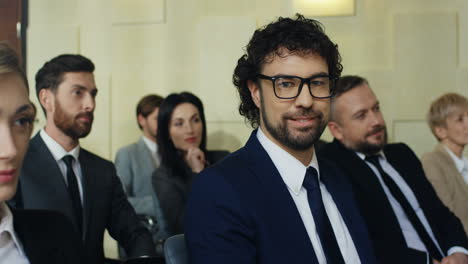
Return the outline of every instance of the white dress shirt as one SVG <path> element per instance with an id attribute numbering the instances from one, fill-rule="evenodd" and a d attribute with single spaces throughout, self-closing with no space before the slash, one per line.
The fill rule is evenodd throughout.
<path id="1" fill-rule="evenodd" d="M 79 157 L 80 147 L 78 144 L 75 148 L 68 152 L 59 144 L 55 140 L 50 137 L 44 129 L 41 128 L 40 135 L 44 142 L 47 147 L 56 161 L 59 168 L 63 176 L 64 182 L 68 187 L 67 176 L 67 165 L 62 159 L 65 155 L 70 155 L 74 157 L 74 161 L 72 165 L 73 170 L 76 176 L 80 195 L 81 203 L 83 207 L 83 193 L 82 176 L 82 172 L 80 164 L 78 157 Z"/>
<path id="2" fill-rule="evenodd" d="M 23 250 L 23 247 L 18 237 L 13 228 L 13 216 L 10 210 L 4 202 L 0 202 L 0 263 L 28 264 L 30 264 Z"/>
<path id="3" fill-rule="evenodd" d="M 266 151 L 273 162 L 286 185 L 297 208 L 305 227 L 313 247 L 319 263 L 327 263 L 325 255 L 320 240 L 318 233 L 316 231 L 315 222 L 309 204 L 307 196 L 307 190 L 302 186 L 308 166 L 305 166 L 290 154 L 267 138 L 260 128 L 259 128 L 256 136 L 262 146 Z M 339 247 L 344 260 L 348 263 L 361 263 L 360 259 L 353 241 L 348 229 L 331 195 L 326 188 L 324 184 L 320 181 L 320 189 L 325 209 L 328 216 L 336 238 Z M 315 153 L 309 165 L 317 170 L 320 180 L 320 171 Z"/>
<path id="4" fill-rule="evenodd" d="M 154 142 L 146 137 L 147 136 L 142 136 L 143 140 L 145 144 L 149 150 L 155 163 L 155 167 L 159 167 L 160 165 L 160 158 L 158 152 L 158 146 L 156 142 Z"/>
<path id="5" fill-rule="evenodd" d="M 411 189 L 402 177 L 387 160 L 383 152 L 380 151 L 379 162 L 383 170 L 390 176 L 400 189 L 411 206 L 432 240 L 443 257 L 444 256 L 450 255 L 456 252 L 461 252 L 467 254 L 467 250 L 461 247 L 453 247 L 448 250 L 448 252 L 443 252 L 440 247 L 438 242 L 435 237 L 426 217 L 420 206 L 416 197 Z M 365 161 L 377 177 L 387 197 L 396 216 L 408 247 L 423 252 L 427 252 L 426 248 L 400 204 L 394 197 L 384 182 L 377 168 L 372 163 Z M 361 153 L 356 152 L 361 159 L 365 160 L 365 155 Z"/>
<path id="6" fill-rule="evenodd" d="M 464 156 L 461 158 L 454 154 L 448 147 L 444 145 L 444 147 L 454 162 L 457 169 L 460 173 L 464 179 L 465 183 L 468 184 L 468 158 Z"/>

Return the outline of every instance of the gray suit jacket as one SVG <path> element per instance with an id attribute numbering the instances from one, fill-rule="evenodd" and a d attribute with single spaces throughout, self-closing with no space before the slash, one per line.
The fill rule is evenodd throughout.
<path id="1" fill-rule="evenodd" d="M 155 205 L 152 197 L 153 189 L 151 183 L 151 176 L 155 169 L 158 167 L 154 160 L 150 151 L 142 138 L 137 142 L 126 146 L 118 150 L 115 160 L 115 164 L 117 173 L 121 180 L 129 201 L 135 209 L 137 214 L 148 215 L 155 217 Z"/>
<path id="2" fill-rule="evenodd" d="M 465 182 L 462 176 L 457 169 L 453 160 L 442 144 L 438 144 L 432 152 L 424 154 L 421 160 L 423 165 L 424 170 L 427 177 L 434 187 L 439 197 L 444 203 L 462 222 L 466 233 L 468 234 L 468 186 Z"/>

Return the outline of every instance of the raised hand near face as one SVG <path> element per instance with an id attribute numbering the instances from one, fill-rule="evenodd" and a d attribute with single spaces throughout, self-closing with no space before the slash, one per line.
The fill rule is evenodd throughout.
<path id="1" fill-rule="evenodd" d="M 185 160 L 186 162 L 194 173 L 198 173 L 202 171 L 205 167 L 206 162 L 205 155 L 199 148 L 193 147 L 189 148 L 185 156 Z"/>

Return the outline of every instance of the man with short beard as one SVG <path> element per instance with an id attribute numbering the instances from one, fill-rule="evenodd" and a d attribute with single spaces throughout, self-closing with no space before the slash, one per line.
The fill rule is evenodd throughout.
<path id="1" fill-rule="evenodd" d="M 35 209 L 46 209 L 60 212 L 70 219 L 83 242 L 86 263 L 95 264 L 104 264 L 103 237 L 106 228 L 110 234 L 125 249 L 128 256 L 135 257 L 146 255 L 155 255 L 154 246 L 150 233 L 139 221 L 133 208 L 127 200 L 113 164 L 80 147 L 79 139 L 87 136 L 91 130 L 97 90 L 93 74 L 94 64 L 88 59 L 80 55 L 60 55 L 45 63 L 36 75 L 36 90 L 39 101 L 46 116 L 46 126 L 32 138 L 23 166 L 19 189 L 13 202 L 18 208 Z"/>
<path id="2" fill-rule="evenodd" d="M 185 228 L 189 255 L 193 264 L 242 264 L 265 263 L 271 264 L 316 263 L 376 263 L 365 226 L 352 196 L 351 187 L 341 171 L 337 170 L 333 164 L 314 155 L 314 144 L 319 138 L 328 121 L 329 103 L 333 88 L 333 81 L 341 74 L 340 56 L 336 46 L 325 34 L 319 22 L 298 15 L 296 19 L 282 18 L 255 32 L 246 49 L 247 53 L 239 59 L 233 78 L 241 98 L 240 113 L 246 117 L 255 129 L 244 147 L 201 173 L 194 181 L 186 212 Z"/>
<path id="3" fill-rule="evenodd" d="M 371 236 L 379 263 L 389 264 L 394 263 L 468 263 L 467 238 L 461 223 L 443 204 L 426 178 L 419 160 L 409 147 L 404 144 L 387 144 L 387 133 L 384 119 L 380 110 L 380 104 L 365 78 L 357 76 L 344 76 L 338 80 L 331 105 L 331 118 L 328 127 L 335 139 L 320 150 L 319 154 L 335 161 L 347 174 L 352 183 L 356 199 Z"/>

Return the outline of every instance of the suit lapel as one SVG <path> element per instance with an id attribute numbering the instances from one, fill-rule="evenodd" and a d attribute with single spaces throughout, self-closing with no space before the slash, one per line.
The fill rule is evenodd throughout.
<path id="1" fill-rule="evenodd" d="M 333 168 L 333 164 L 319 158 L 320 178 L 331 195 L 346 225 L 351 236 L 362 263 L 374 263 L 375 261 L 372 255 L 372 248 L 365 224 L 354 201 L 355 201 L 350 184 L 341 172 Z"/>
<path id="2" fill-rule="evenodd" d="M 88 228 L 91 220 L 93 200 L 98 198 L 93 195 L 99 192 L 92 189 L 97 185 L 95 184 L 96 178 L 96 172 L 93 173 L 91 170 L 93 168 L 95 170 L 99 167 L 92 164 L 93 161 L 90 158 L 87 151 L 83 149 L 80 149 L 79 159 L 82 173 L 83 191 L 83 213 L 84 211 L 83 218 L 83 232 L 82 237 L 84 241 L 86 240 Z"/>
<path id="3" fill-rule="evenodd" d="M 26 157 L 23 169 L 23 173 L 27 173 L 27 177 L 20 177 L 21 187 L 22 194 L 30 191 L 28 186 L 44 186 L 41 190 L 42 194 L 47 194 L 38 196 L 47 199 L 47 208 L 54 209 L 60 209 L 66 212 L 67 216 L 73 221 L 73 213 L 71 210 L 72 207 L 64 177 L 51 153 L 38 133 L 30 142 L 30 148 Z M 35 196 L 31 195 L 29 199 L 23 201 L 25 208 L 31 207 L 30 204 L 36 204 Z M 47 182 L 47 184 L 42 184 L 43 182 Z M 29 197 L 30 195 L 23 195 Z"/>
<path id="4" fill-rule="evenodd" d="M 257 130 L 254 130 L 251 135 L 245 147 L 245 151 L 247 154 L 248 169 L 258 178 L 263 188 L 264 195 L 262 203 L 265 207 L 265 212 L 271 213 L 271 219 L 268 220 L 273 222 L 275 227 L 283 227 L 274 230 L 280 233 L 279 238 L 282 238 L 285 245 L 294 245 L 292 249 L 295 252 L 302 252 L 304 259 L 315 260 L 317 259 L 311 242 L 296 206 L 287 187 L 269 156 L 261 145 L 256 136 Z"/>
<path id="5" fill-rule="evenodd" d="M 377 203 L 381 204 L 381 201 L 386 201 L 386 205 L 390 208 L 390 203 L 389 203 L 384 191 L 377 177 L 369 166 L 355 153 L 347 149 L 339 142 L 335 139 L 332 144 L 340 151 L 336 153 L 343 153 L 342 157 L 340 158 L 345 165 L 346 169 L 352 170 L 347 175 L 351 177 L 359 192 L 368 193 L 364 196 L 371 197 L 375 197 L 376 199 L 372 201 L 369 201 L 369 203 Z"/>
<path id="6" fill-rule="evenodd" d="M 466 186 L 466 184 L 461 174 L 458 170 L 456 166 L 454 161 L 441 142 L 436 146 L 435 151 L 441 154 L 441 155 L 444 159 L 446 166 L 444 169 L 449 170 L 448 175 L 453 175 L 457 177 L 451 177 L 451 179 L 455 182 L 454 185 L 457 186 Z M 463 190 L 467 193 L 468 196 L 468 188 L 459 188 Z"/>
<path id="7" fill-rule="evenodd" d="M 153 171 L 157 166 L 158 165 L 153 158 L 153 156 L 151 152 L 146 145 L 143 138 L 140 138 L 140 139 L 137 144 L 137 162 L 142 166 L 146 167 L 148 169 L 143 171 Z"/>

